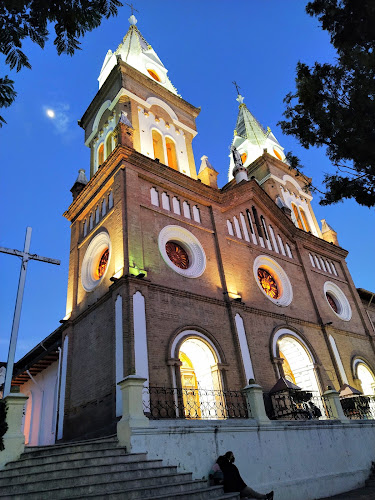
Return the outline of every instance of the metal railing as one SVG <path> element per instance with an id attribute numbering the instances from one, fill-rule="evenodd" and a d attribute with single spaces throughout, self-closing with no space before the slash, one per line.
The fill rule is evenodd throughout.
<path id="1" fill-rule="evenodd" d="M 199 419 L 204 420 L 238 418 L 251 418 L 250 412 L 244 395 L 241 390 L 235 391 L 230 390 L 225 391 L 206 389 L 168 388 L 159 387 L 146 387 L 143 391 L 143 402 L 144 412 L 147 417 L 151 419 Z"/>
<path id="2" fill-rule="evenodd" d="M 306 401 L 300 401 L 299 393 L 295 394 L 284 392 L 285 393 L 264 394 L 264 398 L 265 406 L 268 417 L 272 420 L 309 420 L 328 419 L 333 417 L 330 405 L 326 398 L 316 393 L 312 393 L 312 396 Z"/>
<path id="3" fill-rule="evenodd" d="M 348 396 L 340 398 L 340 400 L 345 416 L 351 419 L 360 420 L 358 419 L 375 420 L 375 396 Z"/>

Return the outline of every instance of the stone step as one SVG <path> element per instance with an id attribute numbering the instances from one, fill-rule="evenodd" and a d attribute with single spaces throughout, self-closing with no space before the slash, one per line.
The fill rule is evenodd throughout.
<path id="1" fill-rule="evenodd" d="M 45 446 L 26 446 L 24 453 L 30 456 L 36 456 L 52 454 L 56 455 L 60 453 L 65 454 L 64 453 L 85 451 L 106 449 L 113 448 L 121 448 L 118 443 L 117 439 L 112 438 L 110 439 L 91 440 L 85 441 L 80 441 L 72 443 L 57 444 L 53 445 Z"/>
<path id="2" fill-rule="evenodd" d="M 100 499 L 107 498 L 116 498 L 111 495 L 121 491 L 121 500 L 143 500 L 146 498 L 151 498 L 158 494 L 163 494 L 171 500 L 176 497 L 174 495 L 182 492 L 196 492 L 196 490 L 207 488 L 207 482 L 202 480 L 198 481 L 185 481 L 181 480 L 181 475 L 176 474 L 175 476 L 167 476 L 170 482 L 162 481 L 155 482 L 156 478 L 152 478 L 149 484 L 137 487 L 133 485 L 126 484 L 126 490 L 123 481 L 115 481 L 111 482 L 107 481 L 87 486 L 81 486 L 70 488 L 64 488 L 61 484 L 59 488 L 50 489 L 47 491 L 35 491 L 27 493 L 4 493 L 0 492 L 0 497 L 4 500 L 37 500 L 54 500 L 83 498 L 96 498 Z M 214 497 L 201 497 L 204 498 L 216 498 Z M 165 478 L 165 476 L 160 477 Z"/>
<path id="3" fill-rule="evenodd" d="M 185 488 L 185 491 L 175 492 L 177 491 L 171 491 L 166 495 L 164 489 L 158 496 L 145 496 L 139 498 L 146 498 L 150 500 L 207 500 L 211 499 L 216 500 L 240 500 L 240 496 L 239 493 L 230 493 L 224 494 L 221 486 L 215 486 L 207 487 L 207 483 L 203 482 L 206 487 L 195 488 L 196 485 L 193 482 L 189 484 L 194 486 L 194 489 Z M 110 493 L 105 496 L 106 500 L 128 500 L 128 489 Z M 94 494 L 92 495 L 87 495 L 80 497 L 72 497 L 76 500 L 90 499 L 91 500 L 101 500 L 103 496 Z"/>
<path id="4" fill-rule="evenodd" d="M 25 465 L 37 465 L 41 464 L 61 462 L 69 460 L 89 459 L 112 456 L 122 456 L 133 457 L 137 456 L 141 459 L 146 459 L 146 454 L 127 454 L 124 448 L 111 448 L 95 451 L 87 451 L 53 454 L 49 454 L 33 457 L 32 457 L 27 454 L 23 453 L 18 461 L 10 463 L 12 467 L 21 467 Z M 137 460 L 137 458 L 129 458 L 129 461 Z"/>
<path id="5" fill-rule="evenodd" d="M 228 500 L 240 500 L 240 493 L 223 493 L 223 490 L 221 486 L 210 486 L 212 487 L 203 488 L 195 492 L 184 492 L 178 493 L 173 495 L 173 500 L 196 500 L 205 499 Z M 171 496 L 160 495 L 162 496 L 153 496 L 148 500 L 171 500 Z"/>
<path id="6" fill-rule="evenodd" d="M 148 470 L 139 471 L 146 475 L 132 479 L 128 479 L 128 473 L 123 472 L 107 474 L 103 473 L 92 476 L 80 476 L 72 478 L 66 478 L 56 482 L 56 480 L 47 480 L 39 482 L 30 482 L 20 485 L 12 484 L 0 490 L 0 498 L 17 495 L 24 495 L 28 497 L 39 498 L 34 495 L 40 495 L 44 493 L 50 494 L 52 498 L 69 498 L 77 494 L 81 495 L 87 493 L 101 493 L 103 497 L 106 493 L 118 490 L 124 487 L 132 492 L 138 490 L 139 488 L 147 490 L 156 486 L 169 485 L 184 483 L 191 480 L 191 473 L 155 475 L 155 470 L 151 476 L 146 477 Z"/>
<path id="7" fill-rule="evenodd" d="M 0 478 L 18 477 L 25 474 L 26 475 L 31 474 L 35 475 L 41 472 L 52 472 L 56 471 L 60 472 L 66 469 L 77 468 L 81 468 L 93 466 L 104 466 L 108 464 L 121 465 L 122 470 L 130 470 L 156 467 L 160 467 L 162 464 L 162 460 L 146 460 L 146 458 L 134 460 L 134 457 L 139 455 L 116 455 L 104 457 L 97 457 L 88 459 L 68 460 L 60 462 L 55 462 L 39 464 L 34 464 L 34 461 L 31 461 L 30 465 L 18 465 L 18 462 L 8 464 L 7 467 L 0 472 Z M 129 461 L 129 457 L 132 457 L 133 461 Z M 17 464 L 17 468 L 13 466 Z"/>
<path id="8" fill-rule="evenodd" d="M 54 470 L 45 471 L 44 469 L 37 472 L 22 473 L 17 476 L 8 476 L 0 475 L 0 490 L 4 488 L 10 491 L 16 481 L 17 486 L 27 483 L 30 485 L 38 483 L 42 481 L 47 485 L 49 480 L 50 484 L 56 480 L 65 482 L 63 484 L 68 486 L 68 479 L 96 476 L 102 474 L 107 474 L 109 479 L 115 473 L 123 473 L 122 477 L 125 482 L 134 479 L 142 479 L 146 477 L 150 477 L 157 476 L 159 473 L 164 475 L 177 473 L 177 466 L 162 466 L 156 463 L 153 467 L 147 462 L 143 463 L 141 468 L 139 462 L 133 462 L 125 464 L 114 464 L 110 463 L 102 465 L 71 467 L 63 469 L 57 468 Z M 75 480 L 71 482 L 75 485 Z M 66 464 L 71 465 L 68 461 Z"/>
<path id="9" fill-rule="evenodd" d="M 164 490 L 160 491 L 158 495 L 139 497 L 151 500 L 207 500 L 211 499 L 220 500 L 240 500 L 240 493 L 223 493 L 223 490 L 221 486 L 215 486 L 207 487 L 207 481 L 199 481 L 201 484 L 198 488 L 195 480 L 194 482 L 189 483 L 184 487 L 184 491 L 171 491 L 167 493 Z M 105 496 L 106 500 L 128 500 L 128 490 L 120 490 L 120 491 L 109 493 Z M 90 495 L 86 495 L 78 497 L 72 497 L 76 500 L 90 499 L 91 500 L 100 500 L 104 497 L 101 495 L 94 494 Z M 192 488 L 188 488 L 190 484 Z M 158 487 L 155 491 L 159 489 Z"/>

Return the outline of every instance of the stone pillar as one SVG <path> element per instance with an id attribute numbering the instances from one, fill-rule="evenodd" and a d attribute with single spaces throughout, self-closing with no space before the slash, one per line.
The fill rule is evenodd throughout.
<path id="1" fill-rule="evenodd" d="M 122 397 L 123 411 L 121 420 L 117 423 L 117 435 L 119 444 L 126 447 L 127 452 L 131 452 L 131 439 L 132 429 L 149 427 L 149 420 L 144 414 L 142 397 L 143 385 L 146 379 L 138 376 L 139 375 L 130 375 L 117 384 L 121 387 Z"/>
<path id="2" fill-rule="evenodd" d="M 261 386 L 257 384 L 250 378 L 249 383 L 242 391 L 244 392 L 246 399 L 248 408 L 252 418 L 256 419 L 259 424 L 264 425 L 269 425 L 271 422 L 266 414 L 263 397 L 263 391 Z"/>
<path id="3" fill-rule="evenodd" d="M 345 415 L 342 408 L 340 400 L 339 393 L 333 389 L 329 388 L 323 395 L 326 400 L 327 404 L 330 408 L 331 418 L 340 420 L 343 423 L 348 423 L 351 421 Z"/>
<path id="4" fill-rule="evenodd" d="M 22 425 L 23 409 L 28 396 L 18 393 L 12 393 L 5 397 L 4 399 L 6 407 L 6 420 L 8 428 L 3 437 L 4 449 L 0 453 L 0 469 L 3 469 L 5 465 L 9 462 L 17 460 L 24 451 L 25 443 L 24 435 L 21 429 Z"/>

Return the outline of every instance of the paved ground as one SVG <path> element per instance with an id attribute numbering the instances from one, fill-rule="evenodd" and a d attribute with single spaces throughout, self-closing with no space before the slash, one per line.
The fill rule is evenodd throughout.
<path id="1" fill-rule="evenodd" d="M 366 487 L 361 488 L 327 498 L 326 500 L 375 500 L 375 482 L 371 480 L 371 483 Z"/>

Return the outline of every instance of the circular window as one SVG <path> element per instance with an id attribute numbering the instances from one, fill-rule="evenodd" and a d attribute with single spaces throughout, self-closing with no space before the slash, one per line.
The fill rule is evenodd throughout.
<path id="1" fill-rule="evenodd" d="M 187 253 L 182 246 L 175 242 L 170 241 L 166 243 L 166 251 L 169 258 L 175 265 L 181 269 L 188 269 L 189 265 L 189 258 Z"/>
<path id="2" fill-rule="evenodd" d="M 147 69 L 147 70 L 149 74 L 155 81 L 160 82 L 161 82 L 161 80 L 158 74 L 152 69 Z"/>
<path id="3" fill-rule="evenodd" d="M 273 150 L 274 154 L 278 159 L 282 161 L 282 157 L 279 151 L 275 148 Z"/>
<path id="4" fill-rule="evenodd" d="M 274 260 L 266 256 L 259 256 L 254 260 L 253 270 L 254 276 L 260 289 L 265 296 L 274 303 L 279 306 L 287 306 L 292 302 L 293 294 L 291 283 L 284 269 Z"/>
<path id="5" fill-rule="evenodd" d="M 102 280 L 106 273 L 110 259 L 111 253 L 111 246 L 109 236 L 107 232 L 101 232 L 92 239 L 86 251 L 82 264 L 81 280 L 83 288 L 87 291 L 93 290 Z"/>
<path id="6" fill-rule="evenodd" d="M 263 268 L 259 268 L 258 271 L 258 279 L 260 283 L 262 288 L 266 294 L 272 298 L 276 299 L 280 296 L 276 281 L 273 277 L 267 270 Z"/>
<path id="7" fill-rule="evenodd" d="M 158 241 L 159 250 L 166 264 L 177 273 L 186 277 L 195 278 L 202 275 L 206 266 L 206 257 L 202 246 L 197 238 L 188 230 L 179 226 L 171 225 L 165 227 L 160 231 Z"/>
<path id="8" fill-rule="evenodd" d="M 338 314 L 338 310 L 339 310 L 336 302 L 332 295 L 330 293 L 326 293 L 326 298 L 329 304 L 336 314 L 337 312 Z"/>
<path id="9" fill-rule="evenodd" d="M 351 319 L 352 313 L 350 305 L 345 295 L 339 287 L 335 283 L 327 281 L 324 285 L 324 294 L 328 303 L 335 314 L 341 319 L 345 321 L 349 321 Z"/>

